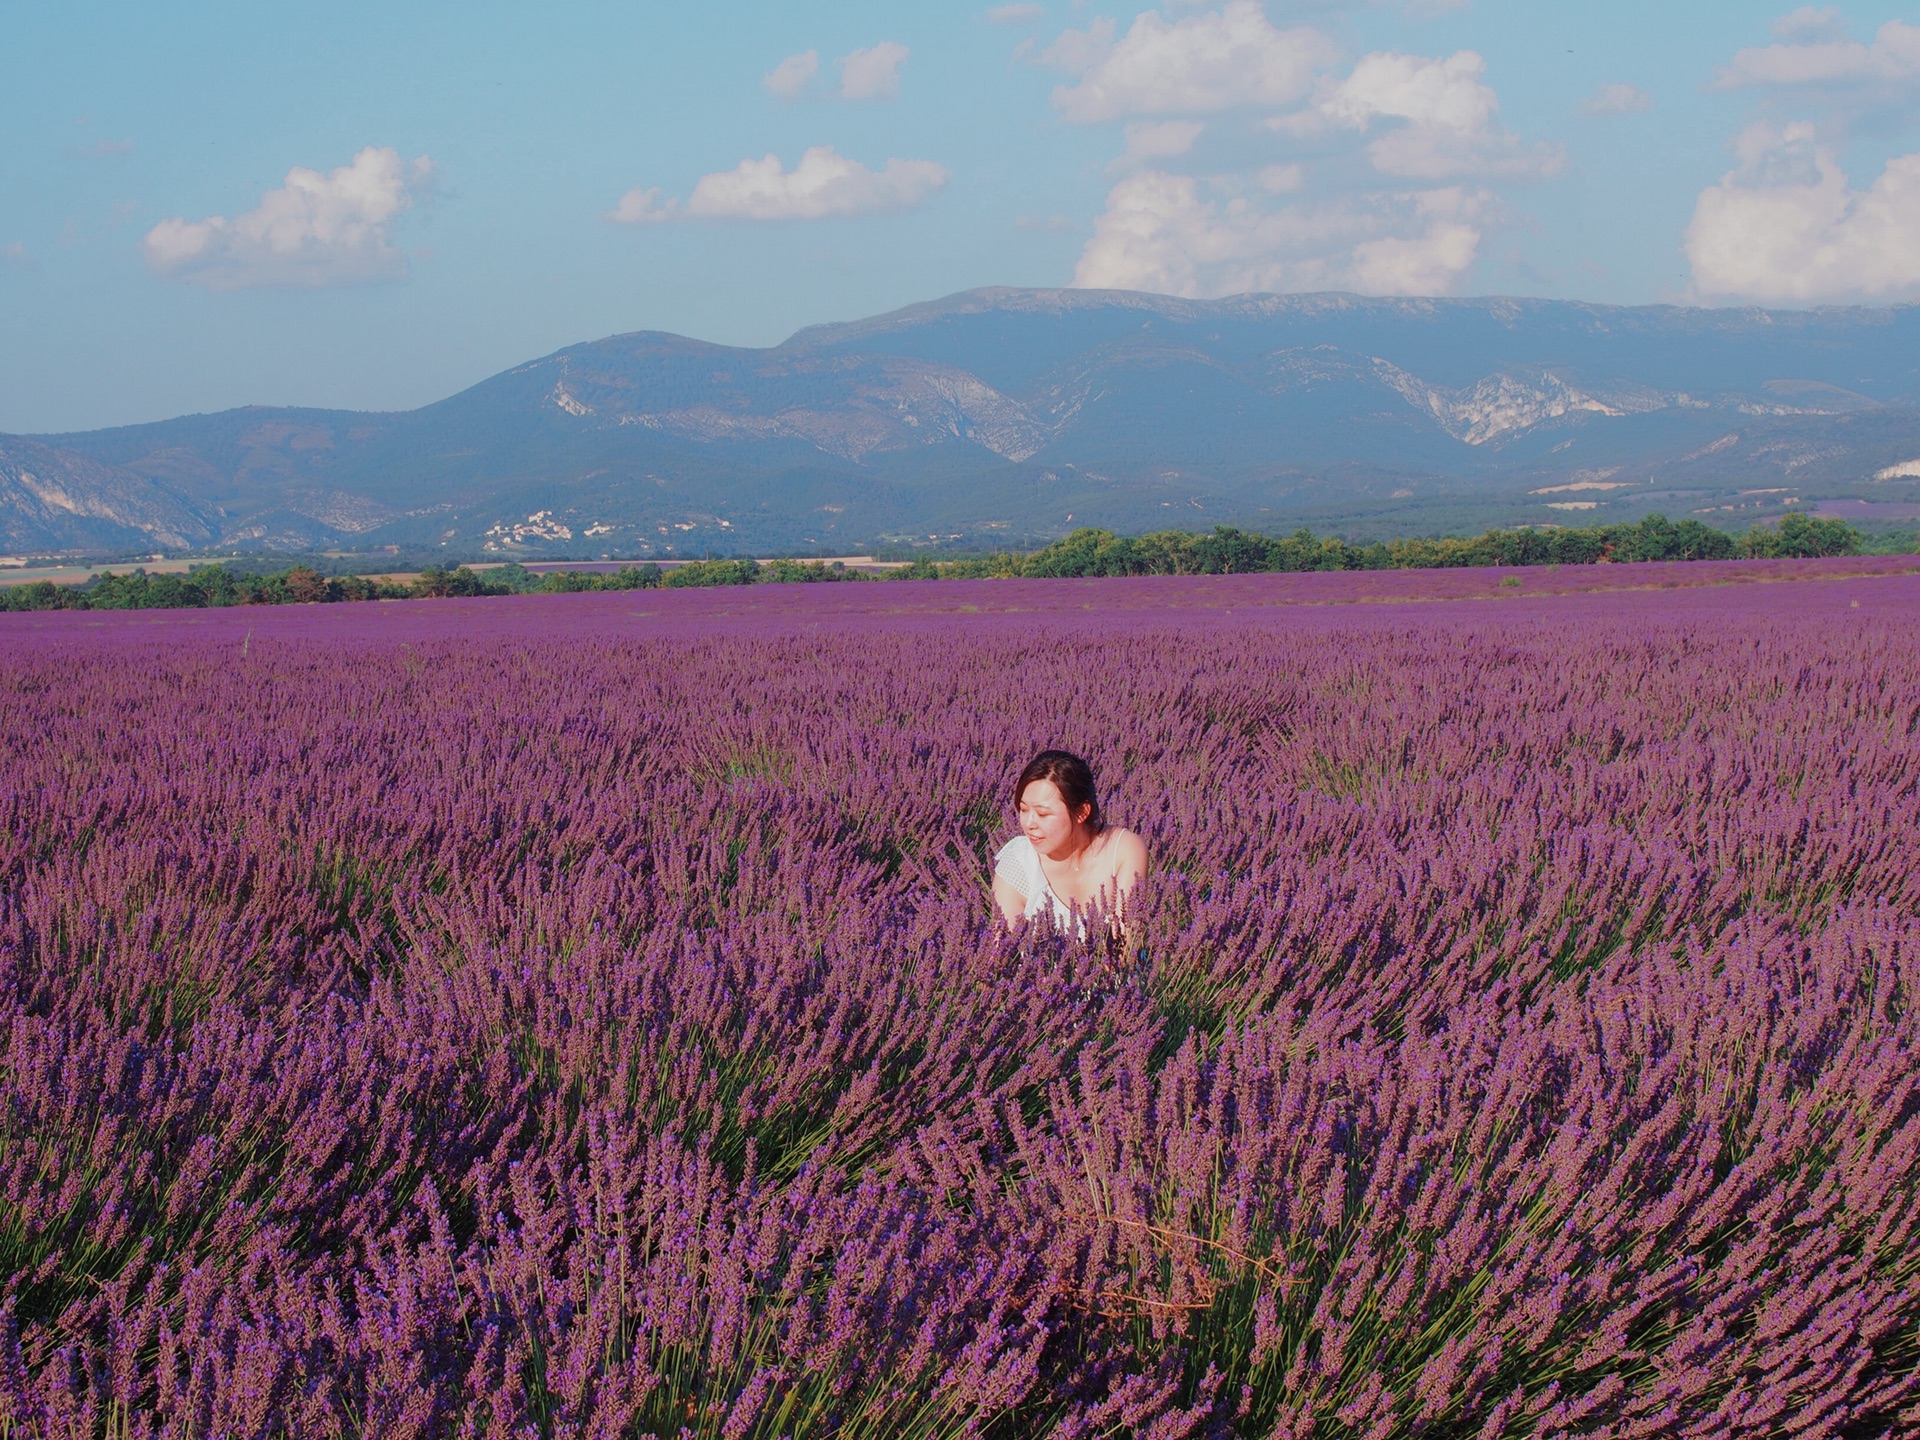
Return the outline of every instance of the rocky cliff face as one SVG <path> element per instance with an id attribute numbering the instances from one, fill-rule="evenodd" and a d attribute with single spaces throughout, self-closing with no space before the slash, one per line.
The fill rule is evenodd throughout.
<path id="1" fill-rule="evenodd" d="M 258 409 L 30 442 L 9 441 L 0 497 L 15 550 L 84 534 L 142 535 L 158 549 L 217 542 L 279 547 L 392 541 L 490 547 L 503 554 L 602 547 L 625 554 L 864 542 L 883 536 L 1023 540 L 1094 522 L 1121 528 L 1401 515 L 1403 527 L 1439 515 L 1554 520 L 1547 507 L 1631 505 L 1639 495 L 1678 513 L 1716 514 L 1738 492 L 1881 495 L 1920 454 L 1920 310 L 1708 311 L 1505 300 L 1382 300 L 1348 296 L 1250 296 L 1209 303 L 1105 291 L 977 291 L 853 324 L 814 327 L 769 350 L 736 349 L 647 332 L 573 346 L 406 415 Z M 1536 498 L 1603 482 L 1606 491 L 1578 500 Z"/>
<path id="2" fill-rule="evenodd" d="M 162 551 L 206 545 L 218 531 L 198 508 L 160 482 L 122 468 L 95 461 L 73 451 L 11 437 L 0 437 L 0 548 L 15 553 L 90 548 L 108 549 L 149 548 Z"/>

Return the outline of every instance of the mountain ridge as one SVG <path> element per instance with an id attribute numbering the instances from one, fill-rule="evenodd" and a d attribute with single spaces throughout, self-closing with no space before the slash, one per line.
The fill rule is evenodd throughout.
<path id="1" fill-rule="evenodd" d="M 774 347 L 733 347 L 651 330 L 564 346 L 416 410 L 382 412 L 259 406 L 88 432 L 0 438 L 0 543 L 16 551 L 119 543 L 157 548 L 436 545 L 505 555 L 602 551 L 636 555 L 888 543 L 1019 543 L 1091 522 L 1122 530 L 1227 523 L 1424 527 L 1447 522 L 1548 523 L 1590 510 L 1628 517 L 1642 500 L 1724 521 L 1786 504 L 1739 495 L 1908 501 L 1906 481 L 1872 478 L 1920 458 L 1920 307 L 1712 310 L 1527 299 L 1252 295 L 1204 301 L 1129 292 L 995 288 L 967 291 L 864 319 L 804 327 Z"/>

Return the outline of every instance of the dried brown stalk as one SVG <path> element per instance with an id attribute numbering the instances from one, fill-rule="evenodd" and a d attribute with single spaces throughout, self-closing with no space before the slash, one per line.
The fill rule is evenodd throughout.
<path id="1" fill-rule="evenodd" d="M 1289 1285 L 1304 1283 L 1300 1278 L 1281 1275 L 1270 1261 L 1262 1260 L 1207 1237 L 1192 1233 L 1100 1213 L 1067 1212 L 1066 1218 L 1142 1231 L 1164 1241 L 1182 1241 L 1211 1249 L 1251 1267 L 1263 1278 L 1277 1285 Z"/>

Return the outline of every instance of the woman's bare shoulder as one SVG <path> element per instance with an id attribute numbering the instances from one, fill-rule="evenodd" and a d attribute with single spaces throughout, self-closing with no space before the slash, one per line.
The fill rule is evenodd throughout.
<path id="1" fill-rule="evenodd" d="M 1106 832 L 1105 846 L 1118 864 L 1144 865 L 1147 855 L 1145 842 L 1136 832 L 1120 827 L 1114 827 Z"/>

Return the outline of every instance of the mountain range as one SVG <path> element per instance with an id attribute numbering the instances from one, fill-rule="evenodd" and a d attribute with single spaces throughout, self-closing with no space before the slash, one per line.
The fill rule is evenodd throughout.
<path id="1" fill-rule="evenodd" d="M 1237 523 L 1275 531 L 1303 524 L 1361 536 L 1497 523 L 1565 523 L 1666 511 L 1728 522 L 1822 504 L 1895 519 L 1920 513 L 1920 307 L 1787 311 L 1603 306 L 1561 301 L 1250 295 L 1206 302 L 1108 291 L 983 289 L 861 321 L 808 328 L 770 349 L 734 348 L 648 331 L 571 346 L 412 412 L 253 407 L 84 433 L 0 437 L 0 549 L 16 553 L 417 547 L 521 557 L 831 551 L 872 544 L 1027 545 L 1090 523 L 1128 532 Z"/>

